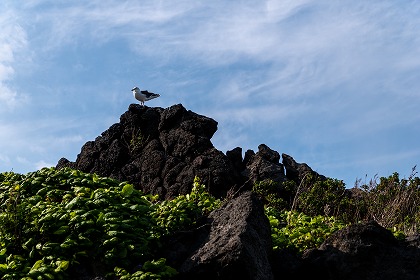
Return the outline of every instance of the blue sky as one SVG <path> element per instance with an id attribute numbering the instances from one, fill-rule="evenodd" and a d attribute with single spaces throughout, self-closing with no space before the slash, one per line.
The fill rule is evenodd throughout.
<path id="1" fill-rule="evenodd" d="M 305 0 L 275 1 L 159 1 L 155 0 L 139 1 L 100 0 L 80 1 L 5 0 L 0 3 L 0 170 L 26 173 L 47 166 L 54 166 L 62 156 L 74 162 L 84 143 L 92 140 L 116 122 L 134 100 L 130 90 L 135 86 L 161 94 L 160 98 L 147 102 L 147 106 L 166 108 L 177 104 L 218 121 L 218 130 L 212 139 L 214 146 L 223 152 L 239 147 L 256 151 L 259 144 L 264 143 L 274 150 L 291 155 L 298 162 L 305 162 L 314 170 L 326 176 L 342 180 L 351 188 L 357 179 L 368 180 L 376 176 L 387 176 L 398 171 L 402 177 L 409 177 L 412 168 L 420 163 L 420 2 L 388 0 L 318 1 Z"/>

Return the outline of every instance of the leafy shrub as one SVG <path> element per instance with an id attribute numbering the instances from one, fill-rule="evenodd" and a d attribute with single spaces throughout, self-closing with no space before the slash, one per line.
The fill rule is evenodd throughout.
<path id="1" fill-rule="evenodd" d="M 180 195 L 172 200 L 163 201 L 155 205 L 154 210 L 151 214 L 154 220 L 155 226 L 154 234 L 157 238 L 177 231 L 186 229 L 192 226 L 202 217 L 208 214 L 213 210 L 219 207 L 221 203 L 219 199 L 217 199 L 208 193 L 198 177 L 195 177 L 191 193 L 186 195 Z"/>
<path id="2" fill-rule="evenodd" d="M 271 233 L 274 250 L 284 249 L 288 248 L 301 253 L 306 249 L 318 247 L 330 234 L 346 225 L 338 219 L 332 216 L 328 217 L 324 211 L 326 203 L 336 204 L 335 199 L 340 196 L 335 195 L 324 197 L 325 186 L 327 186 L 326 191 L 333 189 L 338 190 L 344 184 L 336 184 L 340 181 L 329 180 L 325 181 L 318 180 L 313 177 L 309 177 L 302 193 L 302 185 L 299 193 L 297 190 L 295 182 L 289 180 L 281 184 L 271 181 L 256 182 L 253 187 L 253 192 L 257 194 L 262 198 L 264 204 L 265 213 L 269 220 L 271 228 Z M 300 210 L 305 209 L 309 214 L 299 211 L 293 210 L 294 204 L 298 204 Z M 280 195 L 289 194 L 289 204 Z M 291 194 L 295 195 L 294 203 L 291 202 L 293 197 Z M 283 190 L 282 194 L 279 190 Z"/>
<path id="3" fill-rule="evenodd" d="M 191 193 L 177 198 L 171 201 L 157 201 L 157 196 L 145 195 L 130 184 L 70 169 L 44 168 L 38 171 L 22 175 L 9 172 L 0 174 L 0 251 L 0 279 L 69 279 L 82 263 L 88 269 L 98 270 L 112 279 L 117 276 L 123 279 L 167 279 L 177 274 L 174 269 L 166 265 L 164 259 L 151 260 L 161 237 L 194 225 L 198 219 L 220 205 L 220 201 L 211 196 L 200 182 L 199 178 L 195 178 Z"/>
<path id="4" fill-rule="evenodd" d="M 252 191 L 258 195 L 263 201 L 265 205 L 279 209 L 286 209 L 291 205 L 280 196 L 279 191 L 280 188 L 279 183 L 275 182 L 271 180 L 266 180 L 264 181 L 256 182 L 253 186 Z"/>
<path id="5" fill-rule="evenodd" d="M 320 215 L 312 217 L 295 211 L 282 211 L 282 212 L 270 207 L 266 207 L 265 210 L 266 214 L 269 219 L 271 227 L 271 232 L 273 244 L 273 249 L 276 250 L 288 248 L 302 253 L 304 250 L 317 247 L 321 245 L 329 235 L 345 226 L 345 224 L 333 217 L 327 217 Z"/>
<path id="6" fill-rule="evenodd" d="M 176 275 L 177 275 L 177 271 L 173 268 L 165 264 L 166 260 L 163 258 L 158 259 L 160 260 L 154 261 L 149 261 L 145 262 L 142 268 L 133 273 L 129 273 L 124 269 L 117 267 L 114 269 L 115 275 L 120 280 L 149 280 L 168 279 Z"/>
<path id="7" fill-rule="evenodd" d="M 118 182 L 109 178 L 103 178 L 93 174 L 86 174 L 76 170 L 45 168 L 24 176 L 5 174 L 0 186 L 0 244 L 1 248 L 0 263 L 0 274 L 3 279 L 20 279 L 26 277 L 38 277 L 64 279 L 68 277 L 67 269 L 80 263 L 88 262 L 94 265 L 119 266 L 130 268 L 150 258 L 149 237 L 152 226 L 150 215 L 151 210 L 150 203 L 140 191 L 134 189 L 132 185 Z"/>
<path id="8" fill-rule="evenodd" d="M 319 246 L 329 234 L 344 226 L 366 220 L 373 219 L 392 232 L 397 239 L 404 239 L 407 234 L 419 232 L 420 224 L 420 179 L 416 176 L 415 167 L 409 179 L 400 179 L 398 172 L 390 176 L 372 180 L 368 185 L 357 186 L 351 190 L 346 189 L 343 181 L 329 178 L 320 178 L 308 173 L 303 179 L 297 189 L 295 185 L 288 188 L 295 196 L 292 204 L 287 202 L 279 191 L 285 184 L 292 181 L 287 181 L 281 185 L 271 181 L 258 182 L 254 184 L 253 191 L 261 197 L 265 204 L 266 213 L 270 221 L 272 232 L 273 245 L 275 249 L 284 248 L 293 248 L 301 252 L 308 248 Z"/>
<path id="9" fill-rule="evenodd" d="M 342 180 L 333 179 L 331 178 L 321 179 L 312 174 L 308 174 L 301 182 L 301 189 L 298 191 L 294 207 L 299 211 L 311 216 L 325 215 L 328 216 L 340 216 L 344 214 L 349 207 L 349 202 L 346 193 L 345 185 Z"/>

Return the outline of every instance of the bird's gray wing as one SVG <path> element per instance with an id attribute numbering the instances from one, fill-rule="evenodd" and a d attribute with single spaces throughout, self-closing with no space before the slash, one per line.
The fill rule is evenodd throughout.
<path id="1" fill-rule="evenodd" d="M 140 92 L 146 96 L 146 98 L 149 98 L 153 96 L 156 96 L 156 94 L 152 92 L 150 92 L 146 90 L 144 91 L 142 91 Z"/>

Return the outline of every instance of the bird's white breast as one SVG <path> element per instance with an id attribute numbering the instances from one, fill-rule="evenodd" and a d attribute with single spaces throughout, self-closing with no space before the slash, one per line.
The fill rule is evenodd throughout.
<path id="1" fill-rule="evenodd" d="M 133 90 L 133 95 L 137 100 L 141 101 L 145 101 L 145 96 L 142 94 L 138 92 L 134 91 Z"/>

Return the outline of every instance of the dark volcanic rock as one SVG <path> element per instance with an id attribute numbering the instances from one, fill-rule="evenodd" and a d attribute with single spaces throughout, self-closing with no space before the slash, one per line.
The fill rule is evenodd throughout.
<path id="1" fill-rule="evenodd" d="M 308 165 L 296 163 L 290 156 L 283 154 L 283 165 L 280 161 L 280 154 L 264 144 L 259 145 L 257 154 L 248 149 L 242 160 L 242 149 L 238 147 L 224 154 L 215 148 L 210 140 L 217 129 L 217 122 L 212 119 L 187 110 L 180 104 L 165 109 L 161 108 L 152 108 L 135 104 L 131 104 L 126 112 L 121 115 L 119 123 L 114 124 L 94 140 L 84 144 L 75 162 L 71 162 L 67 159 L 63 158 L 58 161 L 57 168 L 69 167 L 83 171 L 113 178 L 122 181 L 128 181 L 147 193 L 158 194 L 161 199 L 172 198 L 180 194 L 189 193 L 195 176 L 198 176 L 207 187 L 210 193 L 217 197 L 224 197 L 230 189 L 235 192 L 250 190 L 255 182 L 269 180 L 279 183 L 289 179 L 293 180 L 301 178 L 308 171 L 313 172 Z"/>
<path id="2" fill-rule="evenodd" d="M 175 105 L 166 109 L 149 107 L 131 104 L 127 112 L 122 115 L 119 123 L 114 124 L 93 141 L 86 142 L 74 163 L 63 158 L 57 163 L 57 168 L 68 166 L 82 171 L 110 177 L 123 181 L 129 181 L 147 193 L 159 194 L 161 198 L 171 198 L 181 194 L 186 194 L 191 190 L 194 177 L 198 175 L 214 196 L 223 196 L 232 187 L 241 180 L 227 156 L 220 151 L 214 148 L 210 140 L 217 129 L 217 122 L 210 118 L 188 111 L 181 105 Z"/>
<path id="3" fill-rule="evenodd" d="M 189 233 L 183 233 L 183 237 L 178 237 L 178 242 L 173 243 L 166 246 L 166 255 L 168 262 L 174 264 L 180 272 L 179 279 L 199 279 L 203 280 L 224 279 L 273 279 L 268 257 L 271 250 L 270 226 L 260 201 L 250 192 L 244 192 L 238 197 L 229 201 L 220 208 L 212 212 L 207 219 L 208 227 L 202 227 L 193 234 Z"/>
<path id="4" fill-rule="evenodd" d="M 286 181 L 283 164 L 279 163 L 280 157 L 279 153 L 271 149 L 265 144 L 258 145 L 258 152 L 253 155 L 253 152 L 247 151 L 246 158 L 246 167 L 242 173 L 245 177 L 249 179 L 251 185 L 254 183 L 259 181 L 270 180 L 280 183 Z"/>
<path id="5" fill-rule="evenodd" d="M 243 148 L 237 147 L 232 150 L 226 152 L 227 157 L 228 157 L 236 171 L 239 173 L 241 173 L 245 168 L 245 164 L 242 158 L 242 149 Z"/>
<path id="6" fill-rule="evenodd" d="M 372 221 L 364 224 L 356 224 L 345 228 L 331 235 L 318 249 L 314 249 L 306 252 L 303 257 L 304 262 L 302 273 L 306 271 L 308 277 L 322 279 L 370 279 L 374 280 L 393 279 L 400 279 L 409 280 L 419 279 L 420 275 L 420 249 L 413 247 L 408 247 L 398 242 L 394 237 L 391 232 Z"/>
<path id="7" fill-rule="evenodd" d="M 415 233 L 409 236 L 408 235 L 405 241 L 408 246 L 414 247 L 420 249 L 420 235 L 419 233 Z"/>
<path id="8" fill-rule="evenodd" d="M 311 174 L 322 180 L 326 179 L 326 177 L 322 175 L 321 175 L 314 171 L 305 163 L 297 163 L 292 157 L 288 155 L 283 153 L 282 156 L 282 162 L 286 171 L 286 176 L 288 180 L 294 180 L 298 185 L 301 181 L 307 174 Z"/>

